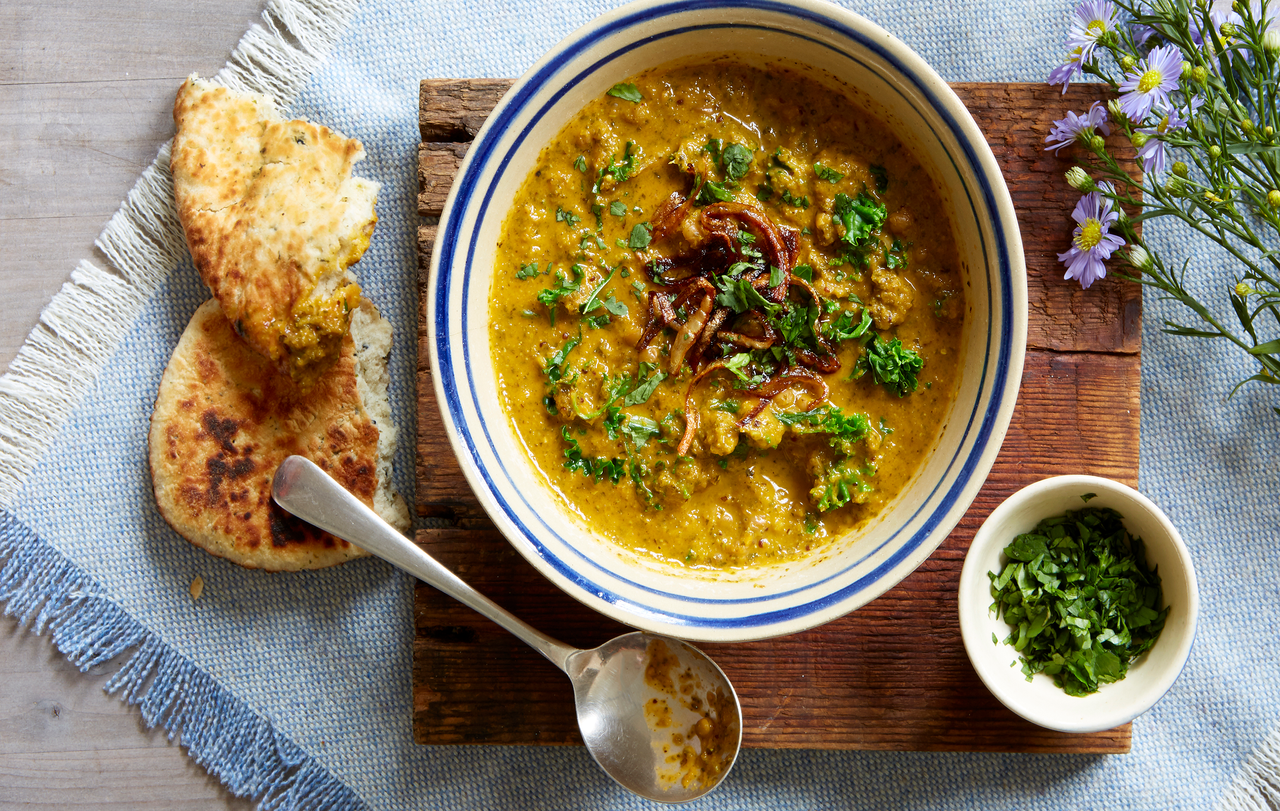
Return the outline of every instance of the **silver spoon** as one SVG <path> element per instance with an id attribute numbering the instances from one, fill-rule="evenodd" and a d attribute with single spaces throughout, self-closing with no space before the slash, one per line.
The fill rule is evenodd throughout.
<path id="1" fill-rule="evenodd" d="M 273 498 L 284 510 L 383 559 L 486 616 L 531 646 L 568 675 L 574 687 L 579 727 L 587 749 L 601 768 L 623 787 L 643 797 L 667 804 L 694 800 L 715 788 L 729 772 L 740 750 L 742 720 L 740 703 L 728 678 L 705 654 L 681 640 L 642 632 L 627 633 L 591 650 L 578 650 L 541 633 L 479 593 L 406 538 L 308 459 L 292 455 L 280 465 L 273 479 Z"/>

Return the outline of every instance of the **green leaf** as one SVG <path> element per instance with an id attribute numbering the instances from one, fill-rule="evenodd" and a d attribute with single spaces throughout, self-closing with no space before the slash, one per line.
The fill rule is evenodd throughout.
<path id="1" fill-rule="evenodd" d="M 650 223 L 638 223 L 633 227 L 628 240 L 628 247 L 632 250 L 644 250 L 649 246 L 652 236 L 652 229 Z"/>
<path id="2" fill-rule="evenodd" d="M 855 376 L 870 370 L 875 381 L 902 397 L 918 389 L 918 374 L 923 366 L 923 359 L 915 351 L 905 348 L 897 337 L 887 342 L 872 332 L 873 337 L 860 358 L 855 369 Z"/>
<path id="3" fill-rule="evenodd" d="M 873 164 L 869 166 L 869 170 L 873 177 L 877 193 L 882 193 L 887 190 L 889 183 L 886 169 L 882 166 Z"/>
<path id="4" fill-rule="evenodd" d="M 626 204 L 621 201 L 615 200 L 610 205 L 609 210 L 612 215 L 619 217 L 625 217 L 627 212 Z"/>
<path id="5" fill-rule="evenodd" d="M 745 146 L 735 143 L 731 143 L 723 148 L 721 155 L 721 161 L 726 177 L 732 181 L 736 181 L 743 177 L 749 170 L 753 159 L 753 152 Z"/>
<path id="6" fill-rule="evenodd" d="M 887 217 L 887 208 L 864 193 L 860 193 L 855 199 L 843 193 L 838 193 L 834 198 L 832 215 L 844 228 L 845 232 L 841 239 L 848 248 L 859 248 L 869 239 L 874 232 L 880 229 Z"/>
<path id="7" fill-rule="evenodd" d="M 643 96 L 638 87 L 634 84 L 620 82 L 611 87 L 606 94 L 633 103 L 637 103 L 643 100 Z"/>
<path id="8" fill-rule="evenodd" d="M 814 169 L 815 173 L 818 178 L 831 183 L 838 183 L 844 179 L 845 175 L 820 163 L 814 163 Z"/>

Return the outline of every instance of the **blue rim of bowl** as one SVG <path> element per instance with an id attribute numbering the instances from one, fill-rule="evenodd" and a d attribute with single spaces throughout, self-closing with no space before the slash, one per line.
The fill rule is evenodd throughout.
<path id="1" fill-rule="evenodd" d="M 988 384 L 990 352 L 984 361 L 979 392 L 955 457 L 951 459 L 939 484 L 921 504 L 934 504 L 939 487 L 948 490 L 919 527 L 886 558 L 856 580 L 804 602 L 750 614 L 724 617 L 656 610 L 606 588 L 552 552 L 512 509 L 483 463 L 476 439 L 463 416 L 462 397 L 468 394 L 477 414 L 482 411 L 474 381 L 466 306 L 462 307 L 462 325 L 452 333 L 432 328 L 432 360 L 448 419 L 472 464 L 467 472 L 473 486 L 481 485 L 526 546 L 516 548 L 533 554 L 581 593 L 570 593 L 589 602 L 599 601 L 632 617 L 653 619 L 682 628 L 735 629 L 795 625 L 834 606 L 853 602 L 918 551 L 936 533 L 934 548 L 945 536 L 938 527 L 957 507 L 963 491 L 970 488 L 991 436 L 1007 427 L 999 414 L 1005 405 L 1007 372 L 1013 360 L 1013 265 L 995 192 L 981 169 L 981 159 L 956 118 L 922 77 L 868 33 L 815 8 L 771 0 L 700 0 L 696 2 L 647 3 L 624 8 L 601 24 L 590 24 L 565 40 L 514 86 L 493 113 L 469 151 L 440 222 L 432 283 L 435 306 L 429 313 L 434 326 L 448 323 L 449 290 L 460 283 L 464 292 L 469 287 L 479 230 L 463 233 L 461 211 L 478 204 L 477 223 L 492 204 L 493 187 L 480 188 L 478 180 L 495 158 L 499 177 L 521 146 L 518 138 L 501 155 L 494 155 L 502 137 L 569 60 L 617 33 L 670 14 L 704 10 L 748 9 L 795 17 L 822 25 L 872 52 L 911 82 L 912 89 L 926 99 L 962 150 L 983 197 L 983 206 L 974 205 L 971 188 L 964 184 L 976 217 L 991 212 L 994 247 L 983 238 L 984 270 L 991 276 L 990 254 L 998 256 L 999 272 L 987 287 L 989 313 L 993 288 L 999 292 L 1002 328 L 998 338 L 997 374 Z M 571 88 L 631 50 L 692 31 L 753 28 L 782 33 L 830 50 L 851 61 L 862 63 L 858 55 L 777 25 L 721 22 L 691 24 L 653 34 L 621 46 L 584 67 L 562 84 L 525 123 L 521 137 Z M 711 598 L 656 589 L 607 570 L 607 576 L 630 588 L 684 604 L 721 606 L 763 604 L 817 588 L 843 576 L 896 541 L 921 516 L 922 506 L 896 531 L 871 550 L 833 574 L 787 592 L 773 592 L 753 598 Z M 515 487 L 511 488 L 532 516 L 582 563 L 606 573 L 601 565 L 566 542 Z M 460 391 L 452 358 L 454 340 L 460 338 L 468 390 Z M 465 245 L 466 260 L 460 281 L 452 271 L 460 245 Z M 498 459 L 497 447 L 483 421 L 478 427 L 491 454 Z M 849 13 L 844 13 L 874 31 L 877 27 Z M 986 346 L 991 347 L 993 325 L 988 322 Z M 893 585 L 889 583 L 864 603 Z"/>

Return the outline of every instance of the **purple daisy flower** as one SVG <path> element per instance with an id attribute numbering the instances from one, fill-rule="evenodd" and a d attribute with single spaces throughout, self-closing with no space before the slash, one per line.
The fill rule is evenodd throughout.
<path id="1" fill-rule="evenodd" d="M 1218 32 L 1225 21 L 1237 25 L 1243 25 L 1243 19 L 1231 9 L 1230 4 L 1223 5 L 1215 3 L 1208 8 L 1209 22 L 1214 32 Z M 1206 41 L 1202 12 L 1193 6 L 1189 14 L 1189 33 L 1194 44 L 1198 47 L 1203 48 Z"/>
<path id="2" fill-rule="evenodd" d="M 1071 82 L 1082 74 L 1083 49 L 1075 48 L 1069 55 L 1067 62 L 1055 68 L 1049 75 L 1048 82 L 1049 86 L 1062 85 L 1064 95 Z"/>
<path id="3" fill-rule="evenodd" d="M 1166 171 L 1167 157 L 1167 148 L 1162 136 L 1185 128 L 1189 122 L 1190 116 L 1205 102 L 1201 96 L 1195 96 L 1190 99 L 1188 109 L 1184 110 L 1175 109 L 1168 112 L 1155 126 L 1140 128 L 1139 131 L 1149 136 L 1147 142 L 1138 150 L 1137 155 L 1143 162 L 1143 169 L 1146 174 L 1161 175 Z"/>
<path id="4" fill-rule="evenodd" d="M 1110 130 L 1107 121 L 1107 110 L 1099 101 L 1094 101 L 1085 115 L 1081 116 L 1069 111 L 1066 118 L 1054 122 L 1054 126 L 1046 140 L 1049 145 L 1045 151 L 1056 151 L 1078 140 L 1084 140 L 1093 135 L 1095 129 L 1101 130 L 1104 135 L 1110 135 Z"/>
<path id="5" fill-rule="evenodd" d="M 1106 276 L 1105 262 L 1115 250 L 1125 244 L 1123 239 L 1109 233 L 1110 226 L 1118 220 L 1119 215 L 1102 190 L 1083 195 L 1071 215 L 1078 224 L 1073 233 L 1072 247 L 1066 252 L 1058 255 L 1059 259 L 1067 268 L 1064 278 L 1068 280 L 1077 279 L 1085 290 L 1094 282 Z M 1103 184 L 1105 190 L 1111 188 Z"/>
<path id="6" fill-rule="evenodd" d="M 1115 29 L 1119 22 L 1119 13 L 1111 0 L 1085 0 L 1075 9 L 1073 21 L 1070 26 L 1067 39 L 1068 60 L 1050 73 L 1048 82 L 1051 86 L 1062 84 L 1064 94 L 1071 82 L 1083 74 L 1083 65 L 1091 59 L 1098 40 L 1102 35 Z"/>
<path id="7" fill-rule="evenodd" d="M 1067 45 L 1069 51 L 1073 51 L 1077 48 L 1081 49 L 1082 57 L 1081 61 L 1088 61 L 1099 39 L 1105 34 L 1116 29 L 1119 24 L 1119 12 L 1110 0 L 1085 0 L 1075 9 L 1075 18 L 1068 32 Z"/>
<path id="8" fill-rule="evenodd" d="M 1167 107 L 1169 103 L 1169 93 L 1178 87 L 1182 61 L 1180 52 L 1176 46 L 1168 45 L 1154 48 L 1125 78 L 1119 87 L 1121 94 L 1120 102 L 1121 110 L 1134 122 L 1142 122 L 1156 106 Z"/>

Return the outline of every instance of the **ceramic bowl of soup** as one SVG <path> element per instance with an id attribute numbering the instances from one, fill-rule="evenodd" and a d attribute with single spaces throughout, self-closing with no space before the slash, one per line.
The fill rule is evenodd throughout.
<path id="1" fill-rule="evenodd" d="M 1021 378 L 1027 318 L 1025 267 L 1013 205 L 995 159 L 967 110 L 933 70 L 891 35 L 859 16 L 823 2 L 640 2 L 621 7 L 571 34 L 517 81 L 480 130 L 461 167 L 440 221 L 428 292 L 431 364 L 444 424 L 467 479 L 496 526 L 533 567 L 586 606 L 631 626 L 693 640 L 722 642 L 767 638 L 811 628 L 863 606 L 916 569 L 951 531 L 977 494 L 1004 438 Z"/>

